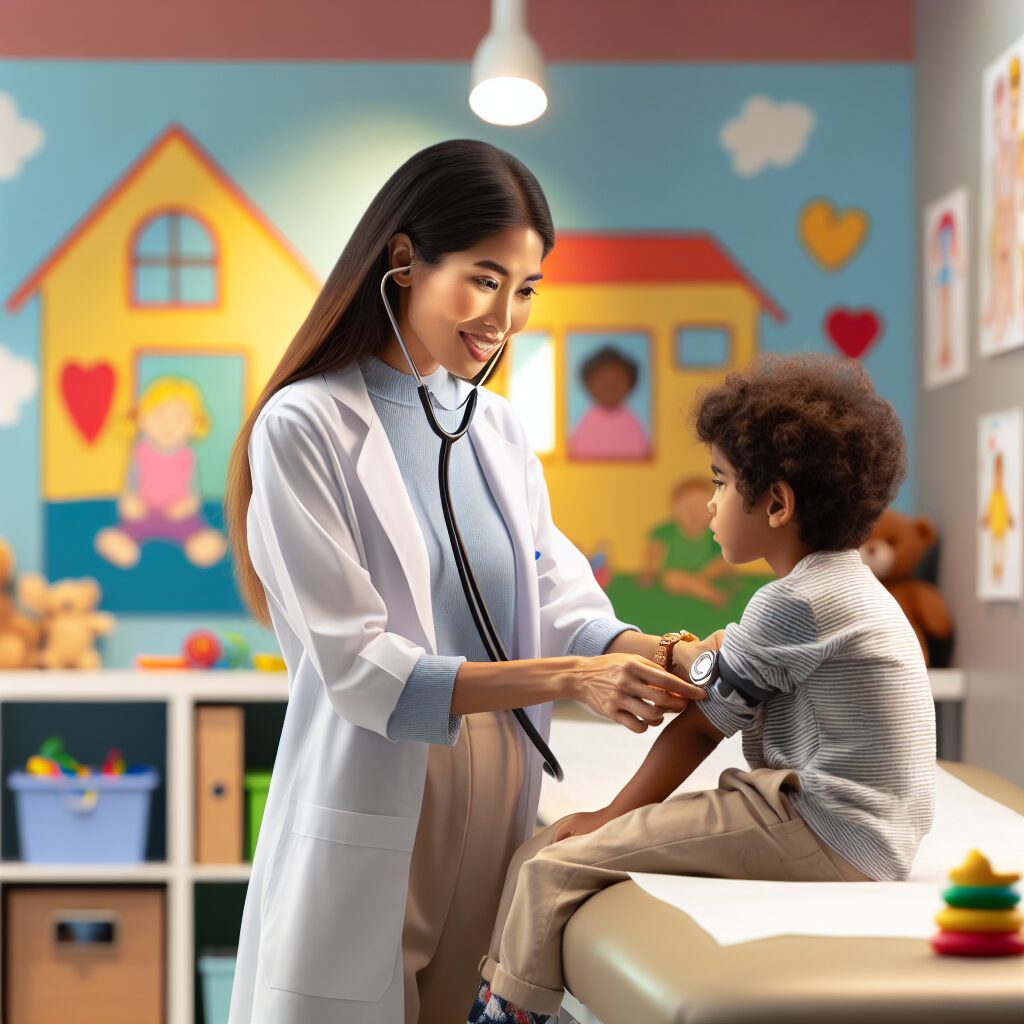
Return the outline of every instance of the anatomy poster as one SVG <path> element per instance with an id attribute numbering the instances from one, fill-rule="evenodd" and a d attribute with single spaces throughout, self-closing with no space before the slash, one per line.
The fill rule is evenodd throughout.
<path id="1" fill-rule="evenodd" d="M 969 267 L 967 221 L 967 191 L 961 188 L 926 207 L 923 220 L 923 308 L 924 324 L 923 347 L 923 379 L 925 388 L 936 388 L 966 377 L 968 368 L 967 315 L 967 276 Z"/>
<path id="2" fill-rule="evenodd" d="M 982 137 L 980 259 L 980 349 L 983 356 L 993 356 L 1024 345 L 1024 176 L 1023 124 L 1020 110 L 1021 64 L 1024 59 L 1024 41 L 1023 37 L 985 70 L 982 86 Z"/>
<path id="3" fill-rule="evenodd" d="M 1014 409 L 979 418 L 978 440 L 978 595 L 981 600 L 1016 600 L 1021 598 L 1022 549 L 1021 544 L 1022 470 L 1022 437 L 1024 433 L 1024 410 Z"/>

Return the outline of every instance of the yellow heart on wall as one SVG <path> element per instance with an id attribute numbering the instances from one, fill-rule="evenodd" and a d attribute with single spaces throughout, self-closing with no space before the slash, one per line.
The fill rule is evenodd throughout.
<path id="1" fill-rule="evenodd" d="M 806 204 L 801 213 L 799 224 L 799 236 L 804 246 L 816 261 L 827 270 L 835 270 L 851 259 L 861 247 L 868 232 L 869 218 L 863 210 L 851 207 L 840 212 L 830 200 L 816 199 Z"/>

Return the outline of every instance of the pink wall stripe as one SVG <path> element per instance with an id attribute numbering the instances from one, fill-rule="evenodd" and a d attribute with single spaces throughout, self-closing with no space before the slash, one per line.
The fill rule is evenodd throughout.
<path id="1" fill-rule="evenodd" d="M 489 0 L 172 0 L 0 0 L 0 56 L 16 58 L 279 60 L 468 60 L 489 24 Z M 908 61 L 913 59 L 913 0 L 528 0 L 528 22 L 548 61 Z"/>

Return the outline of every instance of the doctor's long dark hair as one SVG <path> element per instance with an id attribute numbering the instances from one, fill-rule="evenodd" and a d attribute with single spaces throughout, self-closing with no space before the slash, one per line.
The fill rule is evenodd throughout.
<path id="1" fill-rule="evenodd" d="M 554 231 L 546 199 L 536 178 L 516 157 L 485 142 L 455 139 L 426 148 L 406 161 L 381 188 L 355 229 L 308 314 L 267 383 L 237 437 L 230 461 L 224 509 L 240 592 L 258 622 L 269 624 L 266 597 L 247 550 L 246 515 L 253 488 L 247 449 L 253 425 L 269 398 L 286 385 L 320 373 L 337 370 L 386 347 L 391 329 L 379 295 L 380 280 L 389 269 L 388 243 L 396 233 L 408 234 L 419 259 L 429 265 L 438 263 L 445 255 L 470 249 L 488 236 L 508 228 L 528 226 L 541 235 L 545 257 L 554 245 Z M 393 306 L 398 309 L 398 287 L 392 279 L 388 285 Z"/>

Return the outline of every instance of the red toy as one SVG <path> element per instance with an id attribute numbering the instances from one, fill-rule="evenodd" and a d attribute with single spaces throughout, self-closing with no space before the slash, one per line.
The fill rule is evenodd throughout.
<path id="1" fill-rule="evenodd" d="M 207 630 L 197 630 L 187 636 L 182 647 L 182 653 L 189 666 L 193 668 L 210 669 L 222 658 L 222 645 L 217 635 Z"/>

